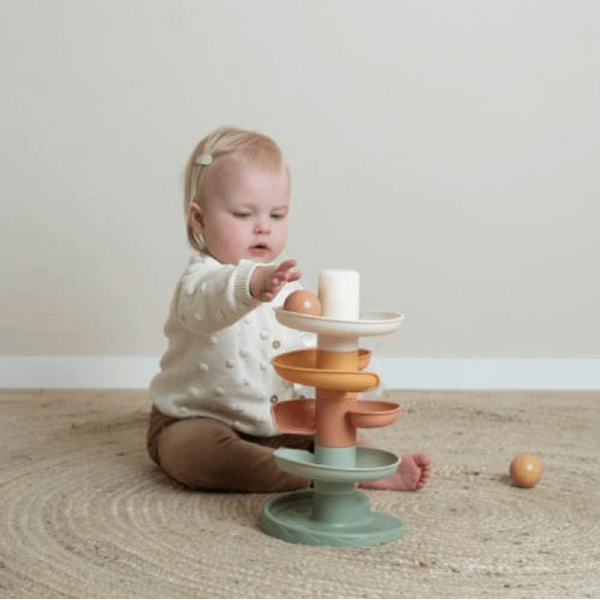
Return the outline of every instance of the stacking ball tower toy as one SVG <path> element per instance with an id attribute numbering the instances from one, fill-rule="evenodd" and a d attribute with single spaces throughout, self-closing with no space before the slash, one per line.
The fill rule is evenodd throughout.
<path id="1" fill-rule="evenodd" d="M 357 271 L 325 270 L 319 274 L 319 298 L 322 308 L 321 315 L 302 314 L 281 309 L 276 310 L 277 319 L 287 327 L 317 333 L 317 348 L 293 351 L 274 357 L 272 364 L 279 375 L 292 382 L 316 388 L 316 398 L 291 400 L 273 406 L 273 416 L 276 428 L 282 433 L 314 435 L 314 452 L 285 448 L 275 450 L 275 458 L 281 470 L 314 480 L 312 488 L 282 494 L 267 503 L 263 512 L 261 526 L 267 534 L 288 542 L 319 546 L 368 546 L 395 540 L 403 535 L 404 526 L 401 520 L 393 516 L 370 510 L 369 496 L 356 488 L 356 482 L 380 480 L 395 473 L 400 462 L 398 457 L 390 452 L 366 447 L 357 447 L 356 434 L 358 428 L 378 428 L 391 424 L 400 413 L 400 405 L 391 402 L 359 399 L 356 394 L 376 389 L 380 381 L 377 374 L 364 371 L 370 360 L 371 352 L 358 347 L 359 337 L 384 335 L 396 331 L 404 315 L 388 311 L 372 311 L 359 317 L 360 280 Z"/>

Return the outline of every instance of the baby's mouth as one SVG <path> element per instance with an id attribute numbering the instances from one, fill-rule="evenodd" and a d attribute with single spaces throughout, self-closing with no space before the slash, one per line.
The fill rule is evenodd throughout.
<path id="1" fill-rule="evenodd" d="M 270 251 L 268 244 L 262 243 L 251 245 L 249 251 L 250 255 L 258 259 L 264 260 L 269 255 Z"/>

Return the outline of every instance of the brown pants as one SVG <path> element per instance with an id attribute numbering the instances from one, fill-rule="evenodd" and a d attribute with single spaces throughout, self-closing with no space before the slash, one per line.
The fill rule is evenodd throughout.
<path id="1" fill-rule="evenodd" d="M 256 437 L 237 432 L 228 426 L 207 418 L 196 418 L 176 419 L 165 415 L 153 406 L 150 416 L 147 437 L 147 447 L 151 458 L 166 474 L 170 479 L 188 488 L 210 491 L 255 492 L 274 492 L 301 489 L 309 486 L 309 480 L 284 472 L 277 466 L 272 449 L 284 447 L 313 450 L 313 437 L 291 434 L 274 437 Z"/>

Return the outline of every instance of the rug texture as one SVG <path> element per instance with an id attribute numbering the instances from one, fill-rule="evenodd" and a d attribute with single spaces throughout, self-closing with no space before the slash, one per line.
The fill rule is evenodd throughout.
<path id="1" fill-rule="evenodd" d="M 387 392 L 387 399 L 401 403 L 405 411 L 396 423 L 384 429 L 368 431 L 371 446 L 398 453 L 423 450 L 433 455 L 434 471 L 431 483 L 419 492 L 369 492 L 372 508 L 401 517 L 406 529 L 403 539 L 368 548 L 334 548 L 293 545 L 265 535 L 258 526 L 263 506 L 272 495 L 197 493 L 170 487 L 146 455 L 144 440 L 149 406 L 144 391 L 63 391 L 3 392 L 0 397 L 0 598 L 217 598 L 596 597 L 600 596 L 600 393 Z M 523 489 L 510 486 L 508 466 L 512 456 L 531 451 L 541 459 L 546 473 L 537 488 Z"/>

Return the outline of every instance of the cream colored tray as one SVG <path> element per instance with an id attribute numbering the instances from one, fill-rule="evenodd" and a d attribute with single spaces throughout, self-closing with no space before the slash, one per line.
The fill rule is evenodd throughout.
<path id="1" fill-rule="evenodd" d="M 352 336 L 377 336 L 391 333 L 399 327 L 405 315 L 392 311 L 370 311 L 362 315 L 358 321 L 349 321 L 302 314 L 281 309 L 276 309 L 276 316 L 279 322 L 288 327 L 299 330 L 320 334 L 343 337 Z"/>

